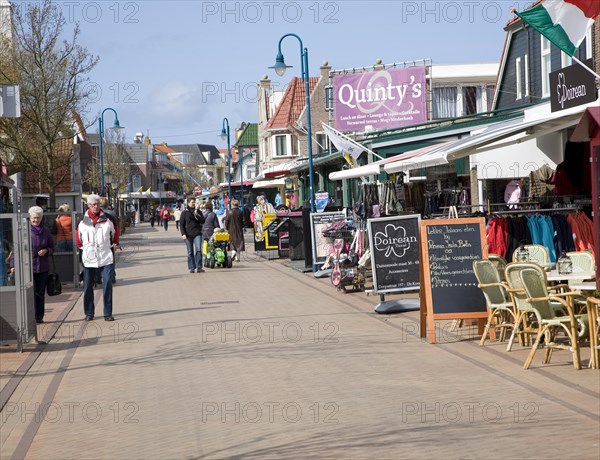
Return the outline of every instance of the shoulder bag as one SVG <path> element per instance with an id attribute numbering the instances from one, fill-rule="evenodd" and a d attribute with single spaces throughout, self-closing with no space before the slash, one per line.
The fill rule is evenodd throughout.
<path id="1" fill-rule="evenodd" d="M 46 291 L 48 296 L 54 296 L 62 294 L 62 287 L 59 275 L 56 271 L 55 263 L 53 255 L 52 256 L 53 273 L 48 275 L 46 286 Z"/>

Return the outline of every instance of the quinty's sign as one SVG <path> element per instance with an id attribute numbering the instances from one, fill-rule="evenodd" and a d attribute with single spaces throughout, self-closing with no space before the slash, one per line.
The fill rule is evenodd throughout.
<path id="1" fill-rule="evenodd" d="M 335 128 L 340 131 L 364 131 L 368 129 L 382 129 L 406 126 L 427 122 L 426 97 L 426 66 L 398 69 L 391 69 L 349 74 L 336 75 L 333 82 L 334 94 Z"/>

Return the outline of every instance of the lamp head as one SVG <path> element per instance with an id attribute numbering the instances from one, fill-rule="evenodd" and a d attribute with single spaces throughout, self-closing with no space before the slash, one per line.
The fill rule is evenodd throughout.
<path id="1" fill-rule="evenodd" d="M 278 76 L 283 76 L 287 68 L 291 68 L 293 66 L 289 66 L 285 64 L 283 53 L 279 52 L 276 57 L 276 61 L 274 65 L 268 68 L 273 68 Z"/>
<path id="2" fill-rule="evenodd" d="M 223 141 L 227 140 L 227 132 L 224 126 L 221 131 L 220 136 Z"/>
<path id="3" fill-rule="evenodd" d="M 121 126 L 120 125 L 118 118 L 115 118 L 115 120 L 114 124 L 112 128 L 114 131 L 119 132 L 123 129 L 125 128 Z"/>

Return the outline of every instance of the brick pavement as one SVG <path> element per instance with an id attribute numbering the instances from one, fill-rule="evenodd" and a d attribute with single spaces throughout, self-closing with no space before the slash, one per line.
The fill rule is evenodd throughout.
<path id="1" fill-rule="evenodd" d="M 541 352 L 528 372 L 521 368 L 528 351 L 517 346 L 508 354 L 503 343 L 478 347 L 472 328 L 441 334 L 441 344 L 429 345 L 418 338 L 418 312 L 381 316 L 371 312 L 378 298 L 336 292 L 328 282 L 294 270 L 277 261 L 266 261 L 248 254 L 231 269 L 214 269 L 202 274 L 187 274 L 184 246 L 175 229 L 164 230 L 143 225 L 126 234 L 114 293 L 116 322 L 84 323 L 80 297 L 69 312 L 59 331 L 35 360 L 12 394 L 0 416 L 0 458 L 55 459 L 290 458 L 598 458 L 600 454 L 599 371 L 573 369 L 568 352 L 555 352 L 551 365 L 541 365 Z"/>

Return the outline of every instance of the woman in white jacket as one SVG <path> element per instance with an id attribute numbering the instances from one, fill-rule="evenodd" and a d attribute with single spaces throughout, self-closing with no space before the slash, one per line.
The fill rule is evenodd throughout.
<path id="1" fill-rule="evenodd" d="M 104 317 L 106 321 L 114 321 L 112 314 L 112 274 L 114 263 L 113 246 L 117 246 L 119 242 L 119 231 L 100 207 L 100 195 L 90 194 L 87 199 L 88 208 L 78 226 L 76 234 L 76 243 L 81 252 L 84 269 L 84 310 L 86 322 L 94 319 L 94 294 L 93 290 L 97 270 L 101 276 L 103 290 L 104 310 Z"/>

